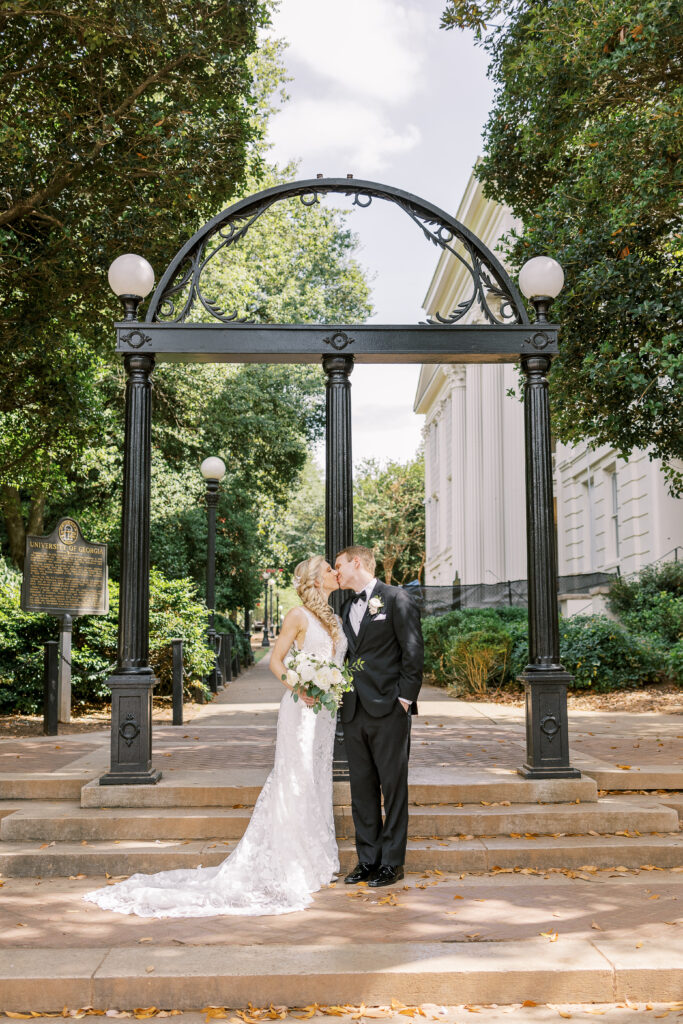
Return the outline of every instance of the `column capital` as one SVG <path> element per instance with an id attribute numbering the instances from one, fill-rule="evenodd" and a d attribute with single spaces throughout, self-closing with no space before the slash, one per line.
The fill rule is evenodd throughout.
<path id="1" fill-rule="evenodd" d="M 353 370 L 354 366 L 354 357 L 350 355 L 329 354 L 322 357 L 322 367 L 328 378 L 336 377 L 347 378 Z"/>

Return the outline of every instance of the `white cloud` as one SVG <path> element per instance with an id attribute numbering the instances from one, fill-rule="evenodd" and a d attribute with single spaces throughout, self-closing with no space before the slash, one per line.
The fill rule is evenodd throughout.
<path id="1" fill-rule="evenodd" d="M 355 92 L 370 100 L 398 103 L 413 95 L 420 85 L 420 73 L 426 53 L 419 40 L 433 27 L 431 17 L 416 4 L 397 3 L 393 0 L 343 0 L 282 0 L 281 8 L 274 17 L 274 31 L 276 35 L 286 38 L 289 44 L 288 60 L 300 61 L 317 74 L 341 86 L 345 92 Z"/>
<path id="2" fill-rule="evenodd" d="M 318 99 L 305 99 L 287 104 L 271 123 L 269 136 L 275 147 L 275 157 L 279 162 L 300 158 L 304 161 L 301 169 L 304 176 L 312 176 L 320 170 L 328 176 L 342 176 L 349 172 L 359 177 L 365 177 L 383 167 L 395 157 L 414 148 L 420 140 L 419 130 L 412 123 L 396 127 L 379 111 L 352 100 Z M 310 161 L 319 162 L 322 166 L 310 167 Z"/>

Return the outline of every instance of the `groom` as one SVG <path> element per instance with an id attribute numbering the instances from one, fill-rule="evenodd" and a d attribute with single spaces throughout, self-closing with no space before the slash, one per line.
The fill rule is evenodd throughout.
<path id="1" fill-rule="evenodd" d="M 335 564 L 340 588 L 356 591 L 342 608 L 343 627 L 348 640 L 348 658 L 350 665 L 362 661 L 362 667 L 353 671 L 353 690 L 344 695 L 341 712 L 349 768 L 353 817 L 359 863 L 344 880 L 349 884 L 365 881 L 372 887 L 387 886 L 403 878 L 408 824 L 408 767 L 411 715 L 417 713 L 416 701 L 422 683 L 423 644 L 418 607 L 404 589 L 384 584 L 375 578 L 375 560 L 372 550 L 355 544 L 338 553 Z M 381 806 L 384 802 L 384 822 Z"/>

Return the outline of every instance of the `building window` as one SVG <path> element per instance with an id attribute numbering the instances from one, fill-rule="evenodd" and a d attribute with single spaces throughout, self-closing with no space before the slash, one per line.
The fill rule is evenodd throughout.
<path id="1" fill-rule="evenodd" d="M 612 525 L 612 532 L 615 556 L 617 561 L 620 557 L 619 519 L 618 488 L 617 472 L 614 469 L 610 474 L 611 495 L 612 515 L 611 513 Z"/>
<path id="2" fill-rule="evenodd" d="M 583 484 L 584 505 L 585 513 L 583 519 L 585 525 L 584 530 L 584 543 L 583 548 L 585 572 L 595 571 L 597 564 L 596 531 L 595 526 L 595 510 L 594 506 L 595 496 L 594 477 L 589 474 Z"/>

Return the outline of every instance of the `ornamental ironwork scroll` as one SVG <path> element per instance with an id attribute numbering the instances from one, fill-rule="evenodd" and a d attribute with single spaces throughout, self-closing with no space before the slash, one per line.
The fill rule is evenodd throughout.
<path id="1" fill-rule="evenodd" d="M 211 293 L 211 263 L 243 239 L 265 213 L 280 201 L 298 197 L 303 206 L 314 207 L 325 196 L 332 193 L 353 197 L 352 205 L 364 210 L 376 199 L 391 203 L 409 217 L 429 242 L 453 257 L 469 276 L 468 297 L 443 315 L 438 312 L 425 323 L 433 325 L 455 325 L 472 313 L 489 325 L 528 324 L 529 320 L 521 296 L 496 257 L 469 229 L 443 211 L 416 196 L 379 183 L 346 179 L 315 179 L 276 186 L 236 203 L 209 222 L 193 236 L 172 260 L 152 298 L 146 316 L 146 322 L 182 323 L 199 317 L 226 324 L 254 323 L 253 314 L 240 317 L 237 310 L 225 309 Z"/>

